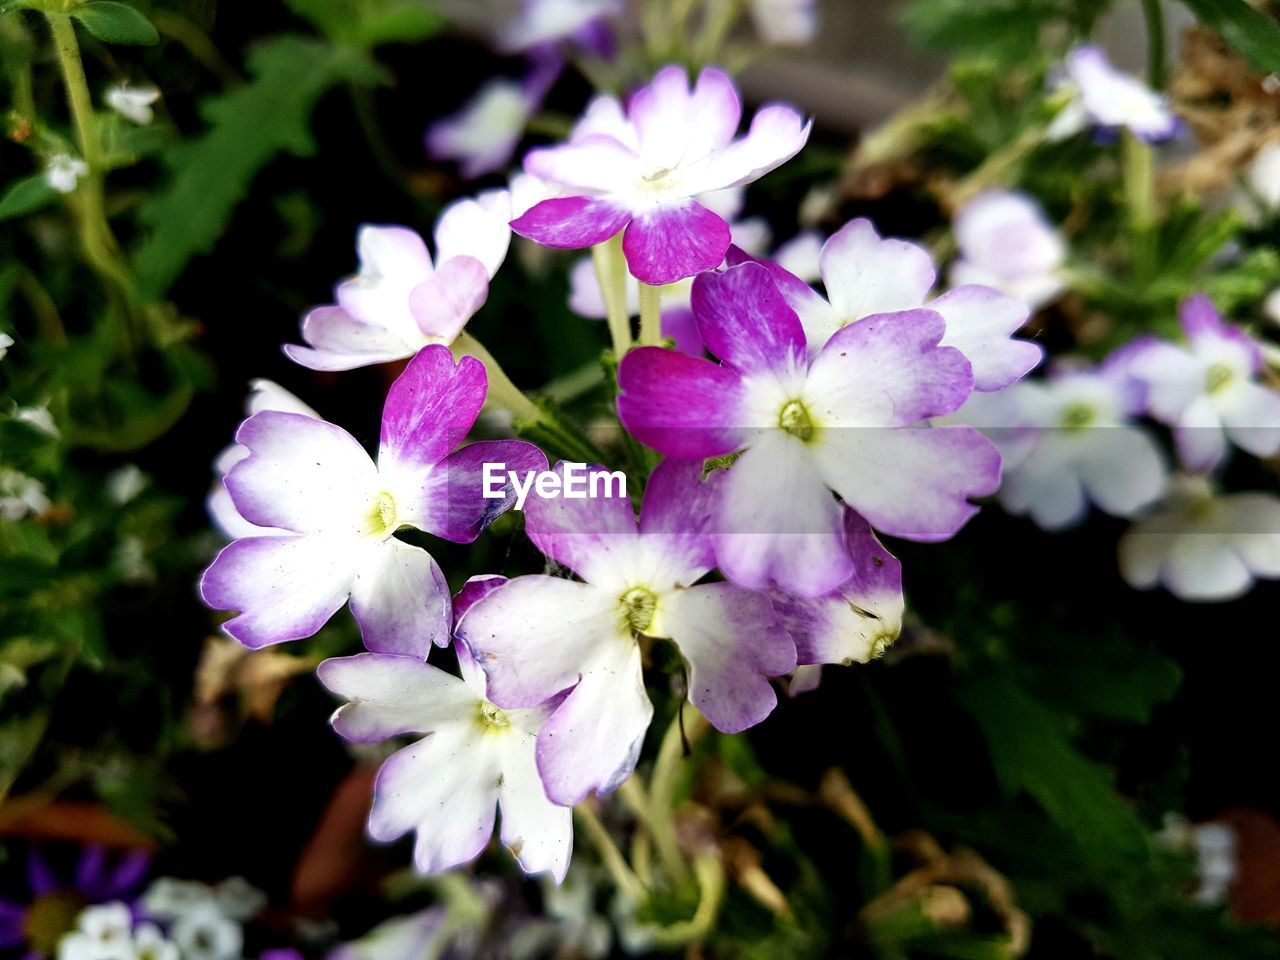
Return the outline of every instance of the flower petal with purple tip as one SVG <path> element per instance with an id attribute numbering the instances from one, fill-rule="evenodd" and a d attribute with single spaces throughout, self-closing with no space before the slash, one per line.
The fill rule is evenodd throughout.
<path id="1" fill-rule="evenodd" d="M 641 347 L 631 351 L 622 360 L 618 373 L 620 392 L 617 403 L 619 416 L 625 429 L 639 441 L 669 456 L 685 459 L 701 459 L 729 454 L 741 448 L 745 441 L 742 380 L 735 371 L 706 360 L 655 347 Z"/>
<path id="2" fill-rule="evenodd" d="M 630 223 L 632 216 L 631 212 L 611 202 L 580 197 L 552 198 L 542 201 L 511 223 L 512 230 L 519 235 L 548 247 L 559 249 L 577 249 L 602 243 L 615 235 Z"/>
<path id="3" fill-rule="evenodd" d="M 440 568 L 428 552 L 392 537 L 377 547 L 368 549 L 368 560 L 357 569 L 351 588 L 350 610 L 360 627 L 365 648 L 370 652 L 415 657 L 425 660 L 432 646 L 446 646 L 451 640 L 452 622 L 448 585 Z"/>
<path id="4" fill-rule="evenodd" d="M 732 240 L 730 228 L 725 220 L 692 199 L 678 206 L 657 208 L 651 211 L 636 213 L 626 228 L 623 241 L 623 249 L 631 274 L 644 283 L 655 286 L 673 283 L 714 268 L 722 263 Z"/>

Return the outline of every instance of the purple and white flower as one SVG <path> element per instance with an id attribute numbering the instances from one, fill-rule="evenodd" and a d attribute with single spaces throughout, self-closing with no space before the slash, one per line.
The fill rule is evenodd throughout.
<path id="1" fill-rule="evenodd" d="M 597 57 L 609 57 L 615 44 L 610 23 L 623 11 L 623 0 L 522 0 L 520 15 L 504 26 L 498 37 L 498 47 L 505 52 L 524 52 L 568 42 Z"/>
<path id="2" fill-rule="evenodd" d="M 1148 337 L 1123 348 L 1119 357 L 1127 372 L 1146 387 L 1147 410 L 1155 419 L 1173 426 L 1180 459 L 1191 470 L 1208 472 L 1225 458 L 1229 442 L 1255 456 L 1264 457 L 1280 452 L 1280 394 L 1256 381 L 1264 363 L 1259 344 L 1240 329 L 1225 322 L 1207 297 L 1197 294 L 1182 302 L 1179 319 L 1188 344 L 1182 346 Z"/>
<path id="3" fill-rule="evenodd" d="M 228 539 L 284 533 L 283 530 L 259 527 L 247 521 L 238 513 L 223 480 L 235 465 L 250 455 L 249 448 L 234 442 L 222 450 L 214 461 L 215 485 L 206 499 L 206 509 L 215 527 Z M 260 412 L 270 410 L 296 414 L 323 421 L 321 415 L 290 392 L 272 381 L 260 378 L 250 381 L 250 391 L 245 404 L 246 417 L 251 417 Z"/>
<path id="4" fill-rule="evenodd" d="M 344 370 L 411 357 L 427 344 L 451 344 L 487 299 L 489 283 L 505 259 L 510 239 L 511 197 L 506 190 L 496 190 L 450 204 L 437 221 L 435 233 L 436 254 L 435 263 L 423 239 L 411 229 L 395 226 L 363 226 L 356 237 L 361 269 L 356 276 L 337 285 L 336 304 L 312 309 L 303 320 L 302 337 L 308 346 L 285 345 L 284 352 L 297 363 L 315 370 Z"/>
<path id="5" fill-rule="evenodd" d="M 743 207 L 745 191 L 740 186 L 700 196 L 697 201 L 729 222 L 733 245 L 752 255 L 763 255 L 769 243 L 770 231 L 767 222 L 759 218 L 738 219 Z M 693 320 L 690 303 L 693 279 L 687 278 L 663 287 L 661 303 L 661 334 L 675 341 L 676 349 L 694 356 L 703 354 L 703 345 Z M 586 257 L 575 264 L 570 273 L 570 308 L 582 316 L 594 319 L 606 319 L 607 308 L 592 258 Z M 628 282 L 625 286 L 627 311 L 634 318 L 640 313 L 640 294 L 638 282 Z"/>
<path id="6" fill-rule="evenodd" d="M 1035 309 L 1055 299 L 1064 289 L 1062 270 L 1066 256 L 1066 246 L 1060 234 L 1048 221 L 1039 205 L 1027 194 L 1004 190 L 984 192 L 964 205 L 954 217 L 953 231 L 960 255 L 951 268 L 949 278 L 952 285 L 978 284 L 996 289 L 1025 302 Z"/>
<path id="7" fill-rule="evenodd" d="M 538 575 L 518 577 L 480 599 L 460 621 L 456 632 L 488 674 L 490 698 L 506 710 L 533 707 L 565 693 L 538 735 L 537 764 L 550 799 L 571 806 L 593 791 L 605 793 L 619 786 L 633 770 L 653 712 L 643 681 L 640 637 L 672 640 L 688 666 L 688 698 L 719 730 L 736 733 L 763 720 L 777 704 L 770 680 L 795 668 L 795 648 L 766 596 L 726 583 L 696 583 L 716 565 L 707 531 L 711 502 L 719 496 L 719 477 L 702 482 L 700 462 L 667 460 L 649 477 L 639 523 L 627 496 L 531 500 L 526 508 L 526 531 L 539 550 L 580 577 L 580 581 Z"/>
<path id="8" fill-rule="evenodd" d="M 482 468 L 485 461 L 504 462 L 514 471 L 545 468 L 546 459 L 536 447 L 520 441 L 480 441 L 454 450 L 470 430 L 486 396 L 484 364 L 468 356 L 456 363 L 446 346 L 424 347 L 390 388 L 384 409 L 378 457 L 376 463 L 350 434 L 336 426 L 304 415 L 267 410 L 245 420 L 235 438 L 250 451 L 224 479 L 237 513 L 254 526 L 280 528 L 280 533 L 242 538 L 225 547 L 203 575 L 200 592 L 211 608 L 241 612 L 222 626 L 232 637 L 253 648 L 314 635 L 348 599 L 369 651 L 425 657 L 432 644 L 447 645 L 450 634 L 450 601 L 444 576 L 430 554 L 393 536 L 401 527 L 412 527 L 457 543 L 471 542 L 513 499 L 484 499 Z"/>
<path id="9" fill-rule="evenodd" d="M 1110 515 L 1130 517 L 1157 501 L 1165 489 L 1167 468 L 1159 447 L 1149 433 L 1132 422 L 1141 409 L 1141 399 L 1119 365 L 1111 364 L 1097 369 L 1059 367 L 1044 381 L 1022 381 L 997 394 L 976 397 L 952 418 L 978 426 L 998 443 L 1007 457 L 998 500 L 1011 514 L 1028 514 L 1042 529 L 1059 530 L 1083 520 L 1091 502 Z"/>
<path id="10" fill-rule="evenodd" d="M 1120 572 L 1128 583 L 1138 589 L 1149 589 L 1161 585 L 1183 600 L 1203 602 L 1232 600 L 1246 594 L 1256 579 L 1280 579 L 1280 497 L 1266 492 L 1215 494 L 1207 478 L 1196 475 L 1180 475 L 1171 485 L 1170 494 L 1160 508 L 1135 522 L 1119 543 Z"/>
<path id="11" fill-rule="evenodd" d="M 993 493 L 999 484 L 999 455 L 992 443 L 967 426 L 927 427 L 929 420 L 960 408 L 974 387 L 971 364 L 959 350 L 941 344 L 946 326 L 941 314 L 926 308 L 881 313 L 839 329 L 817 351 L 811 351 L 800 319 L 775 286 L 769 267 L 747 262 L 695 280 L 692 305 L 701 338 L 722 364 L 648 346 L 631 351 L 620 364 L 618 413 L 625 428 L 639 440 L 673 458 L 700 459 L 740 454 L 730 467 L 714 509 L 713 532 L 720 569 L 733 581 L 757 589 L 774 584 L 793 594 L 817 597 L 839 587 L 855 572 L 846 543 L 844 512 L 832 491 L 883 533 L 931 542 L 950 537 L 978 510 L 968 499 Z"/>
<path id="12" fill-rule="evenodd" d="M 975 390 L 996 390 L 1013 383 L 1039 364 L 1043 352 L 1037 344 L 1010 338 L 1026 321 L 1030 311 L 1027 303 L 987 286 L 969 285 L 957 287 L 930 301 L 929 294 L 937 278 L 932 258 L 926 249 L 902 239 L 881 238 L 868 219 L 857 219 L 847 224 L 823 244 L 818 265 L 827 294 L 826 298 L 776 264 L 767 264 L 783 296 L 799 317 L 811 354 L 820 353 L 836 333 L 865 318 L 924 308 L 942 317 L 946 326 L 941 345 L 954 347 L 966 356 L 972 366 Z M 730 263 L 743 259 L 731 252 Z"/>
<path id="13" fill-rule="evenodd" d="M 604 242 L 623 230 L 623 250 L 632 274 L 646 284 L 663 286 L 721 265 L 731 242 L 729 223 L 695 199 L 703 194 L 749 183 L 795 156 L 807 140 L 811 125 L 792 107 L 775 104 L 757 110 L 746 136 L 737 137 L 743 106 L 731 78 L 716 68 L 703 69 L 692 89 L 685 69 L 673 65 L 658 72 L 651 84 L 633 95 L 625 111 L 615 98 L 597 98 L 567 143 L 530 152 L 525 159 L 525 171 L 550 183 L 561 195 L 538 204 L 512 223 L 513 231 L 546 246 L 575 250 Z"/>
<path id="14" fill-rule="evenodd" d="M 813 42 L 818 29 L 820 16 L 817 0 L 751 0 L 750 12 L 755 29 L 761 40 L 767 44 L 782 46 L 802 46 Z"/>
<path id="15" fill-rule="evenodd" d="M 539 733 L 556 706 L 555 701 L 518 709 L 502 709 L 489 700 L 485 675 L 464 645 L 457 643 L 461 679 L 426 663 L 423 658 L 368 653 L 323 661 L 317 671 L 328 690 L 350 701 L 333 715 L 332 723 L 338 734 L 356 743 L 373 743 L 410 733 L 427 735 L 388 758 L 377 775 L 368 829 L 374 840 L 391 841 L 416 830 L 415 863 L 419 872 L 433 873 L 473 861 L 486 847 L 493 832 L 496 807 L 501 809 L 501 839 L 528 873 L 550 871 L 558 882 L 564 878 L 572 850 L 572 811 L 549 801 L 534 760 Z M 472 579 L 454 601 L 460 617 L 473 603 L 507 582 L 502 577 Z"/>
<path id="16" fill-rule="evenodd" d="M 1077 46 L 1066 56 L 1061 87 L 1069 90 L 1073 98 L 1056 116 L 1048 131 L 1050 139 L 1063 139 L 1090 127 L 1107 136 L 1122 130 L 1127 130 L 1134 136 L 1151 143 L 1161 142 L 1178 136 L 1183 126 L 1165 97 L 1148 87 L 1136 78 L 1113 68 L 1104 51 L 1094 45 Z"/>
<path id="17" fill-rule="evenodd" d="M 535 60 L 529 73 L 523 80 L 495 79 L 486 84 L 455 114 L 437 121 L 429 127 L 424 138 L 427 154 L 434 159 L 457 161 L 463 178 L 475 179 L 500 170 L 510 162 L 530 120 L 540 107 L 549 89 L 561 72 L 562 62 L 558 57 L 540 57 Z"/>
<path id="18" fill-rule="evenodd" d="M 881 655 L 900 636 L 905 608 L 901 562 L 884 548 L 866 521 L 846 507 L 844 513 L 847 549 L 854 569 L 850 577 L 831 592 L 819 597 L 799 597 L 777 590 L 770 592 L 776 612 L 796 643 L 798 665 L 807 665 L 867 663 Z M 793 679 L 792 690 L 799 693 Z"/>

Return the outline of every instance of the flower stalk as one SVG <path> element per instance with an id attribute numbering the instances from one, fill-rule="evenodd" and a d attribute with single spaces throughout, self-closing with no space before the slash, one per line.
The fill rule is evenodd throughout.
<path id="1" fill-rule="evenodd" d="M 644 345 L 660 345 L 662 340 L 660 307 L 661 295 L 661 288 L 640 282 L 639 286 L 640 302 L 640 331 L 639 344 Z"/>
<path id="2" fill-rule="evenodd" d="M 614 353 L 620 358 L 629 350 L 632 342 L 631 324 L 626 302 L 627 265 L 623 256 L 621 233 L 608 240 L 592 247 L 592 256 L 597 278 L 605 303 L 608 324 Z"/>

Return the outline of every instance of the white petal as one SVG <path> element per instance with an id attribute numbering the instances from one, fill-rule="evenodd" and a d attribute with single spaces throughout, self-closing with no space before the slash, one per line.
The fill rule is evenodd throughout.
<path id="1" fill-rule="evenodd" d="M 1080 452 L 1079 466 L 1080 478 L 1091 500 L 1103 510 L 1115 516 L 1130 516 L 1157 500 L 1166 488 L 1167 472 L 1163 457 L 1154 439 L 1142 429 L 1130 427 L 1107 427 L 1090 430 L 1089 442 Z"/>
<path id="2" fill-rule="evenodd" d="M 482 193 L 475 198 L 459 200 L 445 209 L 436 226 L 437 261 L 441 263 L 456 256 L 469 256 L 483 263 L 490 278 L 495 275 L 506 257 L 511 235 L 509 224 L 512 218 L 512 203 L 510 193 L 504 189 Z"/>
<path id="3" fill-rule="evenodd" d="M 935 279 L 932 257 L 923 248 L 902 240 L 881 238 L 868 220 L 858 219 L 849 223 L 827 241 L 821 253 L 821 272 L 831 304 L 846 323 L 874 314 L 900 311 L 922 306 Z"/>
<path id="4" fill-rule="evenodd" d="M 504 736 L 502 760 L 502 782 L 499 788 L 502 842 L 510 849 L 526 873 L 550 872 L 557 882 L 563 881 L 572 851 L 572 808 L 554 804 L 549 799 L 537 768 L 535 755 L 536 739 L 520 731 Z"/>
<path id="5" fill-rule="evenodd" d="M 324 660 L 317 669 L 317 675 L 326 688 L 336 695 L 350 701 L 335 713 L 332 723 L 342 736 L 355 742 L 376 742 L 407 733 L 424 733 L 473 719 L 478 705 L 475 695 L 462 680 L 416 658 L 363 653 L 353 656 Z"/>

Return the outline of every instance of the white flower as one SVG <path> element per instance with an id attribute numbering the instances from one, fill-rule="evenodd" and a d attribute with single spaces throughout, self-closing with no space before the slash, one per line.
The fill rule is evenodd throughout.
<path id="1" fill-rule="evenodd" d="M 149 917 L 164 921 L 173 921 L 200 906 L 213 900 L 213 892 L 210 887 L 197 881 L 183 880 L 167 877 L 157 878 L 143 896 L 141 902 L 142 911 Z"/>
<path id="2" fill-rule="evenodd" d="M 819 12 L 817 0 L 751 0 L 751 15 L 757 32 L 765 43 L 775 45 L 802 46 L 812 42 L 816 35 L 819 23 Z"/>
<path id="3" fill-rule="evenodd" d="M 240 924 L 226 916 L 213 900 L 207 900 L 186 911 L 175 920 L 171 929 L 172 938 L 179 948 L 184 960 L 235 960 L 239 957 L 243 944 L 243 932 Z"/>
<path id="4" fill-rule="evenodd" d="M 126 504 L 138 496 L 148 483 L 147 477 L 135 464 L 127 464 L 108 475 L 106 482 L 106 490 L 108 498 L 113 502 L 119 505 Z"/>
<path id="5" fill-rule="evenodd" d="M 132 916 L 127 906 L 119 901 L 87 908 L 77 916 L 76 929 L 62 938 L 58 945 L 58 960 L 134 960 L 135 956 L 132 934 Z"/>
<path id="6" fill-rule="evenodd" d="M 0 517 L 8 521 L 16 521 L 30 515 L 39 515 L 50 509 L 51 503 L 41 482 L 16 470 L 10 468 L 0 467 Z"/>
<path id="7" fill-rule="evenodd" d="M 166 938 L 159 928 L 153 923 L 141 923 L 135 929 L 133 935 L 134 956 L 139 960 L 180 960 L 180 953 L 177 945 Z"/>
<path id="8" fill-rule="evenodd" d="M 380 924 L 359 939 L 343 944 L 330 953 L 327 960 L 409 960 L 413 958 L 432 958 L 440 956 L 450 940 L 450 930 L 446 924 L 447 912 L 443 906 L 435 905 L 411 915 L 392 918 Z"/>
<path id="9" fill-rule="evenodd" d="M 57 437 L 61 434 L 46 403 L 40 406 L 22 407 L 15 409 L 11 415 L 13 421 L 23 423 L 35 429 L 52 437 Z"/>
<path id="10" fill-rule="evenodd" d="M 132 87 L 122 84 L 109 87 L 104 97 L 105 102 L 111 109 L 132 122 L 142 125 L 150 124 L 154 119 L 154 112 L 152 106 L 160 97 L 159 89 L 151 85 Z"/>
<path id="11" fill-rule="evenodd" d="M 82 159 L 65 154 L 56 154 L 48 159 L 45 170 L 45 179 L 49 186 L 61 193 L 67 194 L 72 193 L 76 189 L 79 178 L 88 173 L 88 166 Z"/>
<path id="12" fill-rule="evenodd" d="M 267 896 L 241 876 L 234 876 L 219 883 L 213 892 L 215 902 L 224 915 L 232 919 L 242 921 L 247 920 L 257 914 L 267 903 Z"/>
<path id="13" fill-rule="evenodd" d="M 994 288 L 1028 303 L 1034 310 L 1053 299 L 1063 290 L 1061 271 L 1066 255 L 1066 247 L 1058 231 L 1049 223 L 1040 207 L 1027 195 L 1011 191 L 987 191 L 961 207 L 954 220 L 953 229 L 960 255 L 950 270 L 951 285 L 979 284 Z"/>
<path id="14" fill-rule="evenodd" d="M 1047 133 L 1051 140 L 1065 139 L 1090 125 L 1108 133 L 1122 128 L 1146 142 L 1159 142 L 1176 136 L 1181 129 L 1180 121 L 1172 111 L 1167 99 L 1135 78 L 1114 68 L 1103 51 L 1096 46 L 1078 46 L 1067 55 L 1064 64 L 1066 80 L 1063 86 L 1072 91 L 1074 99 L 1058 114 Z"/>
<path id="15" fill-rule="evenodd" d="M 1119 544 L 1120 571 L 1125 580 L 1133 587 L 1146 590 L 1161 584 L 1182 600 L 1197 602 L 1232 600 L 1247 593 L 1256 578 L 1280 579 L 1280 497 L 1262 492 L 1216 495 L 1205 477 L 1181 476 L 1173 483 L 1170 495 L 1160 509 L 1134 523 Z"/>
<path id="16" fill-rule="evenodd" d="M 1263 147 L 1254 159 L 1246 178 L 1249 191 L 1256 203 L 1261 205 L 1264 212 L 1273 212 L 1280 208 L 1280 142 L 1273 142 Z"/>
<path id="17" fill-rule="evenodd" d="M 3 359 L 7 354 L 9 348 L 13 346 L 15 342 L 11 336 L 0 331 L 0 359 Z"/>

